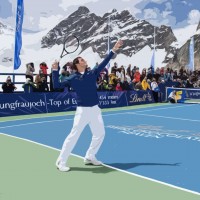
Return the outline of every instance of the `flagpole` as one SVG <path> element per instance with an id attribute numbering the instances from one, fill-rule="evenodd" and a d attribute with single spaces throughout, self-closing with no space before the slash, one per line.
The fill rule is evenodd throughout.
<path id="1" fill-rule="evenodd" d="M 108 18 L 108 54 L 110 50 L 110 15 Z"/>
<path id="2" fill-rule="evenodd" d="M 193 41 L 193 72 L 195 69 L 195 64 L 194 66 L 195 62 L 194 64 L 195 58 L 195 48 L 194 50 L 195 45 L 194 36 L 192 37 Z"/>
<path id="3" fill-rule="evenodd" d="M 151 59 L 151 66 L 150 64 L 151 69 L 151 73 L 153 76 L 155 69 L 154 70 L 155 66 L 155 48 L 156 44 L 155 37 L 155 26 L 154 29 L 154 33 L 153 37 L 154 41 L 153 44 L 154 48 L 153 46 L 153 51 Z"/>
<path id="4" fill-rule="evenodd" d="M 108 37 L 107 41 L 108 55 L 110 51 L 110 21 L 111 23 L 110 19 L 110 15 L 108 18 L 108 34 L 107 38 Z M 110 61 L 107 65 L 107 69 L 109 69 L 110 65 Z"/>
<path id="5" fill-rule="evenodd" d="M 155 67 L 155 47 L 156 43 L 155 38 L 155 25 L 154 28 L 154 69 Z M 155 68 L 153 72 L 154 74 L 155 70 Z"/>
<path id="6" fill-rule="evenodd" d="M 194 36 L 192 36 L 190 40 L 189 49 L 189 57 L 188 68 L 190 71 L 194 71 Z"/>

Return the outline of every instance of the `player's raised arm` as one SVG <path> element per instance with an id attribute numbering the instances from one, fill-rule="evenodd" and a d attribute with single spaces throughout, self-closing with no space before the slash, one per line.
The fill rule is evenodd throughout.
<path id="1" fill-rule="evenodd" d="M 107 65 L 114 54 L 118 50 L 122 47 L 123 43 L 123 42 L 122 40 L 118 40 L 108 55 L 99 65 L 100 66 L 98 66 L 94 69 L 98 71 L 96 72 L 99 73 L 103 70 L 102 69 L 106 67 L 106 65 Z"/>
<path id="2" fill-rule="evenodd" d="M 66 81 L 60 82 L 59 79 L 59 72 L 60 66 L 59 68 L 59 63 L 60 62 L 56 61 L 52 64 L 52 75 L 53 87 L 54 89 L 63 88 L 66 86 L 70 85 L 70 81 L 67 79 L 64 80 Z"/>

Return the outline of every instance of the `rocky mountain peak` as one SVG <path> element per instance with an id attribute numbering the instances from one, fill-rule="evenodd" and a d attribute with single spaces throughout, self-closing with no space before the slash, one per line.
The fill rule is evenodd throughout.
<path id="1" fill-rule="evenodd" d="M 86 7 L 84 6 L 80 6 L 76 12 L 76 13 L 81 15 L 82 14 L 87 14 L 91 11 Z"/>
<path id="2" fill-rule="evenodd" d="M 196 31 L 200 30 L 200 20 L 199 23 L 197 27 L 197 30 Z"/>
<path id="3" fill-rule="evenodd" d="M 110 12 L 104 14 L 103 17 L 98 16 L 95 14 L 90 12 L 88 8 L 82 6 L 68 17 L 62 21 L 55 27 L 46 35 L 42 38 L 41 44 L 43 48 L 51 48 L 52 46 L 62 44 L 64 39 L 67 34 L 75 34 L 79 38 L 81 46 L 82 51 L 86 50 L 87 48 L 91 47 L 93 51 L 98 53 L 100 57 L 104 57 L 107 51 L 108 29 L 110 32 L 111 46 L 116 42 L 118 38 L 123 38 L 126 48 L 122 49 L 121 53 L 127 56 L 131 56 L 139 51 L 146 46 L 153 48 L 154 40 L 154 26 L 148 22 L 144 20 L 139 20 L 133 17 L 130 12 L 126 10 L 119 12 L 115 9 Z M 171 28 L 166 26 L 156 27 L 157 34 L 156 39 L 157 49 L 164 49 L 166 52 L 171 51 L 173 52 L 173 47 L 170 47 L 170 44 L 177 40 L 173 33 Z M 108 24 L 108 16 L 111 20 L 111 24 Z"/>

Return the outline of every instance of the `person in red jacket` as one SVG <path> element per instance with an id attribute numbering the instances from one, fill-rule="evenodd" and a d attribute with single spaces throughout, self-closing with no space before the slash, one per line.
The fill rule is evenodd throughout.
<path id="1" fill-rule="evenodd" d="M 122 86 L 121 88 L 120 82 L 118 82 L 115 89 L 117 90 L 115 91 L 122 91 Z"/>
<path id="2" fill-rule="evenodd" d="M 47 81 L 47 70 L 48 68 L 46 63 L 45 62 L 41 62 L 43 63 L 40 63 L 40 68 L 42 71 Z"/>
<path id="3" fill-rule="evenodd" d="M 134 76 L 133 83 L 135 84 L 139 82 L 140 80 L 140 75 L 139 68 L 136 68 L 136 73 L 135 71 Z"/>

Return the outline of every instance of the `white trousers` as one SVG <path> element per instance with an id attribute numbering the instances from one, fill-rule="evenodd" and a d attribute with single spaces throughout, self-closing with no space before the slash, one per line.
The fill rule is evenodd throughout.
<path id="1" fill-rule="evenodd" d="M 62 147 L 62 149 L 58 158 L 63 165 L 65 165 L 71 152 L 76 144 L 81 133 L 87 124 L 89 124 L 92 134 L 92 140 L 90 145 L 89 148 L 86 153 L 85 158 L 89 159 L 93 159 L 98 151 L 103 141 L 105 134 L 104 124 L 101 113 L 101 109 L 100 109 L 97 104 L 96 106 L 90 107 L 77 107 L 77 108 L 74 119 L 73 126 L 70 133 L 66 138 Z"/>

